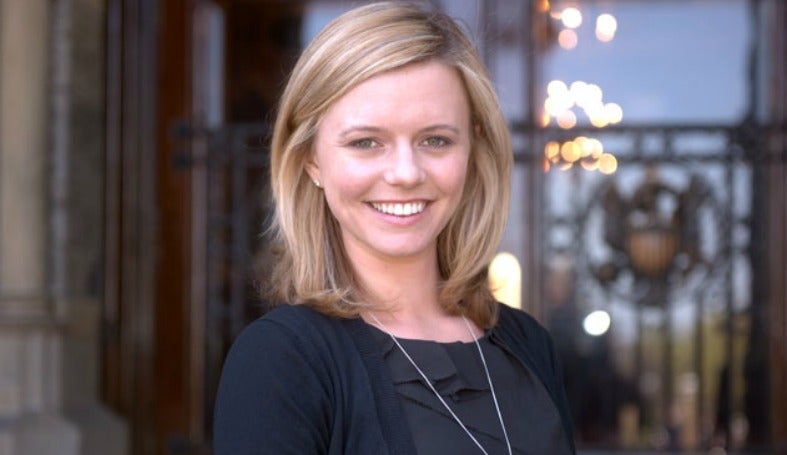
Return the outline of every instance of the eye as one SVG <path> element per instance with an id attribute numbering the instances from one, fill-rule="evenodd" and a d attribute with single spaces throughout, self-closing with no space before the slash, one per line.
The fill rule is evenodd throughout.
<path id="1" fill-rule="evenodd" d="M 362 149 L 368 149 L 378 147 L 381 145 L 375 140 L 370 138 L 364 138 L 362 139 L 355 140 L 348 144 L 352 147 Z"/>
<path id="2" fill-rule="evenodd" d="M 422 143 L 424 146 L 434 148 L 439 148 L 447 146 L 451 144 L 450 140 L 444 137 L 438 136 L 430 136 L 425 139 Z"/>

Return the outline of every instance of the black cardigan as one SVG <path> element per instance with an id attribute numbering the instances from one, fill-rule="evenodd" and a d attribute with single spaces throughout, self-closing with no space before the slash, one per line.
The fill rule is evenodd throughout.
<path id="1" fill-rule="evenodd" d="M 342 319 L 328 317 L 302 305 L 285 305 L 277 308 L 248 326 L 234 343 L 226 359 L 217 397 L 214 416 L 214 455 L 279 454 L 416 454 L 413 442 L 389 373 L 369 327 L 360 318 Z M 540 378 L 556 405 L 573 453 L 574 445 L 569 411 L 562 385 L 562 375 L 549 335 L 533 318 L 523 312 L 501 305 L 499 322 L 489 333 L 493 341 L 507 349 L 525 364 Z"/>

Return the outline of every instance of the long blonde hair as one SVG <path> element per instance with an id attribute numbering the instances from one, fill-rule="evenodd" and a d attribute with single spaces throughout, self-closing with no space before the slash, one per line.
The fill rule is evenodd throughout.
<path id="1" fill-rule="evenodd" d="M 380 2 L 356 8 L 338 17 L 319 33 L 303 52 L 292 73 L 281 100 L 271 145 L 271 180 L 275 214 L 271 230 L 278 254 L 270 285 L 274 298 L 281 302 L 309 305 L 326 314 L 343 317 L 354 317 L 362 310 L 373 308 L 365 299 L 342 244 L 339 225 L 330 212 L 321 191 L 313 185 L 304 169 L 321 119 L 331 105 L 356 85 L 379 74 L 414 63 L 435 59 L 456 69 L 464 84 L 470 104 L 471 119 L 476 129 L 462 199 L 455 214 L 438 237 L 437 246 L 441 282 L 439 300 L 449 313 L 466 315 L 483 328 L 491 327 L 496 321 L 497 305 L 487 287 L 487 268 L 498 246 L 504 230 L 509 206 L 509 185 L 512 156 L 509 133 L 490 79 L 471 42 L 452 19 L 442 13 L 427 11 L 416 5 L 398 2 Z"/>

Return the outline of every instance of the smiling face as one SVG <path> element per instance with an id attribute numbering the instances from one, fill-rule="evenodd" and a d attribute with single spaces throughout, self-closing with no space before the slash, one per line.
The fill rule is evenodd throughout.
<path id="1" fill-rule="evenodd" d="M 305 167 L 310 176 L 321 183 L 330 210 L 340 225 L 342 238 L 349 259 L 356 265 L 372 258 L 388 261 L 422 259 L 436 261 L 436 239 L 454 213 L 462 196 L 471 144 L 471 125 L 468 101 L 462 82 L 454 69 L 437 61 L 428 61 L 381 74 L 363 82 L 338 99 L 327 111 L 319 126 L 311 158 Z"/>

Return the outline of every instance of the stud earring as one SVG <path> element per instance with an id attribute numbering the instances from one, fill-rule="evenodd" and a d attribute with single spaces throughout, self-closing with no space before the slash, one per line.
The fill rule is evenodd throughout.
<path id="1" fill-rule="evenodd" d="M 313 183 L 319 188 L 321 188 L 321 182 L 319 180 L 315 179 L 313 179 Z"/>

